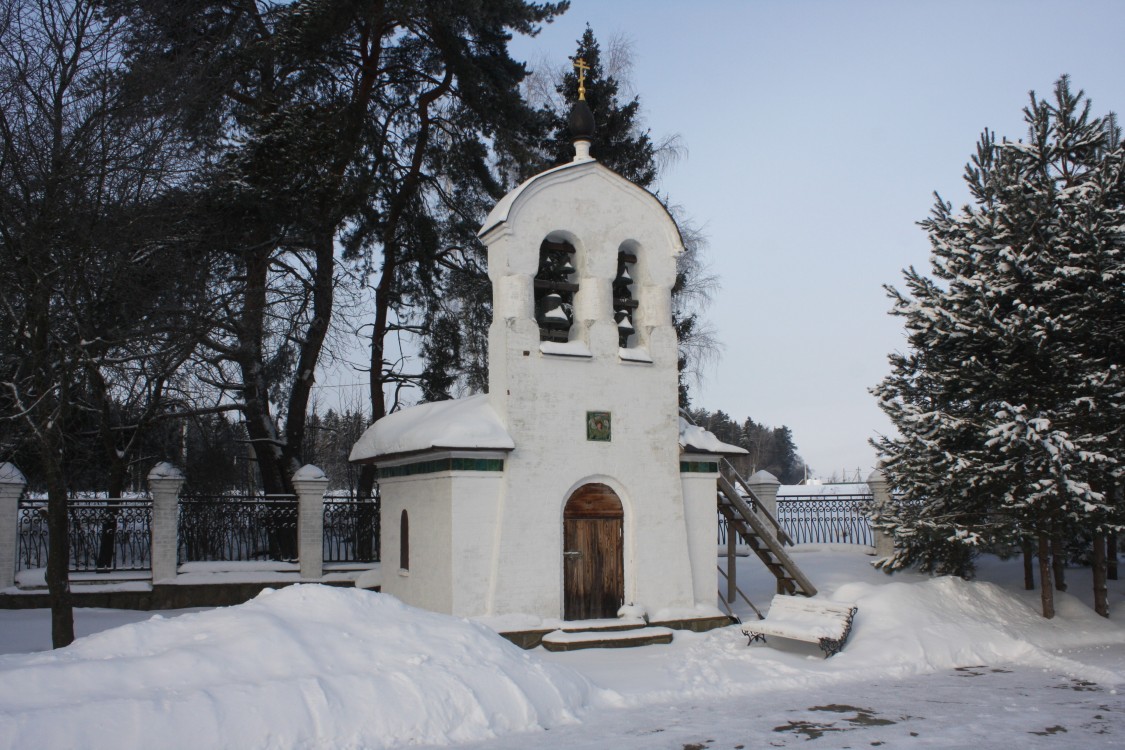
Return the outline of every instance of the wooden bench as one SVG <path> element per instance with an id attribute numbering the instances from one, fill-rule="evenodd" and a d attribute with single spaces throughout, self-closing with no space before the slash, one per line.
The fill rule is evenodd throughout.
<path id="1" fill-rule="evenodd" d="M 741 629 L 749 637 L 748 645 L 756 640 L 765 641 L 767 635 L 808 642 L 817 643 L 827 658 L 839 652 L 846 643 L 857 608 L 854 604 L 823 601 L 799 596 L 778 595 L 773 598 L 766 619 L 744 624 Z"/>

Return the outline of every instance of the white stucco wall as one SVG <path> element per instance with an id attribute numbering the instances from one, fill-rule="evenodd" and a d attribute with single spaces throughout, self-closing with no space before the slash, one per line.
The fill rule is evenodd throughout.
<path id="1" fill-rule="evenodd" d="M 381 479 L 381 556 L 384 573 L 382 590 L 412 605 L 444 613 L 468 616 L 484 614 L 493 560 L 497 502 L 502 476 L 500 472 L 464 471 L 443 471 L 429 474 Z M 404 507 L 409 515 L 410 547 L 410 571 L 400 571 L 400 517 Z M 414 461 L 433 459 L 431 455 L 418 457 Z"/>
<path id="2" fill-rule="evenodd" d="M 452 613 L 452 582 L 450 555 L 452 532 L 450 499 L 451 483 L 446 473 L 380 480 L 381 493 L 380 555 L 384 572 L 382 591 L 395 596 L 409 604 L 439 612 Z M 409 514 L 409 571 L 400 570 L 400 519 L 404 507 Z"/>
<path id="3" fill-rule="evenodd" d="M 671 312 L 671 294 L 681 242 L 675 224 L 656 198 L 589 159 L 540 174 L 503 199 L 490 215 L 480 236 L 489 247 L 489 273 L 494 289 L 494 319 L 489 334 L 491 420 L 496 418 L 516 448 L 504 456 L 504 472 L 449 471 L 381 479 L 384 590 L 414 605 L 462 616 L 524 614 L 556 619 L 563 616 L 563 513 L 569 495 L 586 483 L 603 483 L 618 493 L 624 510 L 624 601 L 650 610 L 682 610 L 715 602 L 715 474 L 680 474 L 677 347 Z M 533 283 L 543 239 L 572 243 L 578 284 L 569 343 L 542 346 L 534 311 Z M 628 351 L 620 351 L 611 292 L 621 249 L 634 254 L 632 296 L 639 303 L 631 319 L 637 332 Z M 377 440 L 358 458 L 378 460 L 381 468 L 426 460 L 460 444 L 445 433 L 379 459 L 385 450 Z M 404 506 L 410 512 L 410 572 L 399 575 L 399 517 Z M 612 439 L 607 442 L 587 440 L 587 412 L 610 412 Z M 398 436 L 389 422 L 372 428 L 372 439 Z M 470 407 L 466 404 L 428 407 L 427 414 Z M 398 418 L 414 430 L 419 411 Z"/>
<path id="4" fill-rule="evenodd" d="M 496 563 L 495 557 L 497 522 L 503 480 L 501 473 L 485 472 L 453 472 L 452 481 L 453 498 L 452 509 L 453 527 L 456 531 L 452 540 L 452 579 L 454 583 L 451 612 L 456 615 L 467 617 L 489 614 L 488 598 Z"/>
<path id="5" fill-rule="evenodd" d="M 716 564 L 717 532 L 717 516 L 716 505 L 718 473 L 686 472 L 681 474 L 684 499 L 686 526 L 691 563 L 694 598 L 696 603 L 715 606 L 717 597 Z M 682 460 L 694 462 L 712 462 L 718 465 L 719 457 L 699 454 L 686 454 Z"/>
<path id="6" fill-rule="evenodd" d="M 516 445 L 507 462 L 497 539 L 495 575 L 489 601 L 489 613 L 525 612 L 547 617 L 562 616 L 562 517 L 568 494 L 586 482 L 602 482 L 616 489 L 625 512 L 625 601 L 652 609 L 693 606 L 695 594 L 679 470 L 676 340 L 671 318 L 670 291 L 675 279 L 675 258 L 682 249 L 676 228 L 664 208 L 652 196 L 592 161 L 540 175 L 500 204 L 487 223 L 483 238 L 489 246 L 489 273 L 494 286 L 494 320 L 490 333 L 490 399 Z M 538 267 L 540 244 L 547 238 L 573 243 L 580 291 L 575 295 L 571 340 L 582 344 L 590 356 L 570 357 L 542 353 L 534 310 L 533 279 Z M 651 364 L 621 359 L 612 303 L 612 282 L 617 272 L 618 250 L 624 248 L 636 254 L 633 293 L 639 304 L 633 319 L 638 335 L 637 345 L 649 353 Z M 586 412 L 603 410 L 612 414 L 612 440 L 607 443 L 586 440 Z"/>

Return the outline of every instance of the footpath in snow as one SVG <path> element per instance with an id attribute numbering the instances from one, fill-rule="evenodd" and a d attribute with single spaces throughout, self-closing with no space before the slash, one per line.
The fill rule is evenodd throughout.
<path id="1" fill-rule="evenodd" d="M 856 602 L 859 610 L 848 646 L 828 661 L 812 645 L 775 640 L 749 647 L 736 626 L 702 634 L 678 633 L 670 646 L 560 653 L 520 651 L 480 624 L 412 609 L 387 596 L 322 586 L 297 586 L 263 594 L 246 605 L 167 616 L 131 612 L 79 611 L 79 631 L 106 630 L 81 638 L 65 650 L 0 656 L 0 748 L 53 747 L 114 748 L 380 748 L 425 745 L 500 747 L 751 747 L 821 740 L 824 747 L 836 747 L 844 729 L 852 747 L 917 736 L 924 745 L 953 747 L 972 740 L 971 732 L 993 727 L 988 747 L 1119 746 L 1125 739 L 1125 711 L 1118 688 L 1125 688 L 1125 587 L 1113 581 L 1111 619 L 1099 618 L 1077 595 L 1058 594 L 1058 617 L 1048 622 L 1038 615 L 1038 594 L 1017 589 L 1018 562 L 987 561 L 975 582 L 873 571 L 861 548 L 802 547 L 793 554 L 827 599 Z M 0 650 L 11 652 L 45 646 L 49 617 L 38 610 L 0 612 Z M 760 608 L 768 603 L 773 582 L 754 559 L 739 559 L 739 580 Z M 1069 581 L 1072 594 L 1089 590 L 1089 571 L 1074 570 Z"/>

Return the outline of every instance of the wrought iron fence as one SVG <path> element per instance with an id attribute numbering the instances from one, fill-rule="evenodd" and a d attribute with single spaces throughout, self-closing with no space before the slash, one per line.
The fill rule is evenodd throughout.
<path id="1" fill-rule="evenodd" d="M 350 497 L 336 497 L 326 496 L 324 500 L 323 543 L 323 562 L 374 562 L 379 560 L 379 509 L 378 498 L 371 500 L 360 500 Z"/>
<path id="2" fill-rule="evenodd" d="M 17 532 L 18 541 L 16 570 L 46 568 L 49 540 L 47 522 L 47 501 L 32 500 L 21 498 L 17 506 Z"/>
<path id="3" fill-rule="evenodd" d="M 68 504 L 68 521 L 70 552 L 68 570 L 73 572 L 151 569 L 151 533 L 152 501 L 146 498 L 98 500 L 71 500 Z M 18 503 L 18 533 L 17 570 L 46 567 L 49 542 L 46 500 L 24 499 Z"/>
<path id="4" fill-rule="evenodd" d="M 778 497 L 777 502 L 777 519 L 781 527 L 797 544 L 808 543 L 843 543 L 873 546 L 874 536 L 866 515 L 872 499 L 871 495 L 812 495 Z M 725 545 L 727 540 L 727 520 L 719 514 L 718 521 L 718 544 Z"/>
<path id="5" fill-rule="evenodd" d="M 779 497 L 777 501 L 777 517 L 780 524 L 797 544 L 806 543 L 840 543 L 873 546 L 874 537 L 867 515 L 872 499 L 871 495 L 814 495 Z"/>
<path id="6" fill-rule="evenodd" d="M 47 502 L 21 498 L 17 505 L 17 553 L 16 570 L 46 567 L 49 540 L 47 528 Z"/>
<path id="7" fill-rule="evenodd" d="M 293 561 L 297 559 L 297 499 L 291 496 L 219 495 L 215 496 L 185 496 L 180 499 L 179 516 L 178 562 L 271 560 L 278 561 Z"/>
<path id="8" fill-rule="evenodd" d="M 214 496 L 184 496 L 179 503 L 178 562 L 271 560 L 292 561 L 298 558 L 297 535 L 297 499 L 291 496 L 220 495 Z M 148 497 L 104 500 L 70 500 L 68 512 L 71 572 L 151 569 L 151 539 L 152 501 Z M 373 562 L 379 560 L 379 499 L 361 501 L 351 497 L 328 497 L 324 501 L 323 561 L 328 562 Z M 46 500 L 24 498 L 17 505 L 17 570 L 47 567 L 49 542 Z"/>

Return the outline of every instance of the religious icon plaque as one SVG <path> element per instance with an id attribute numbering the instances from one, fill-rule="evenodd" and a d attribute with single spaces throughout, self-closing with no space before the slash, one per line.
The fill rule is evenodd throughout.
<path id="1" fill-rule="evenodd" d="M 586 417 L 587 440 L 607 442 L 611 441 L 611 413 L 603 411 L 587 411 Z"/>

